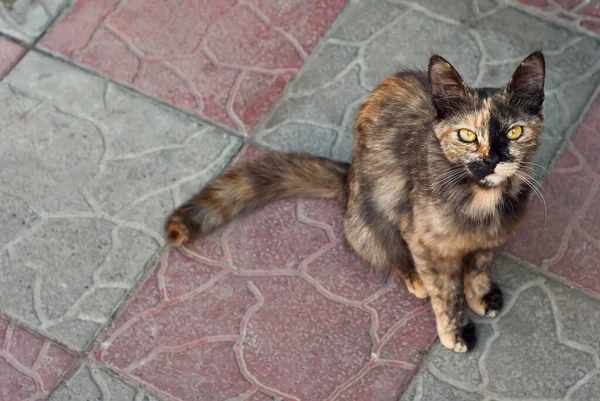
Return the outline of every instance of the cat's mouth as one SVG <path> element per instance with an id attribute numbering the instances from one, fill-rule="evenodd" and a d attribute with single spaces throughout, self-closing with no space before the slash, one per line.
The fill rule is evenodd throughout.
<path id="1" fill-rule="evenodd" d="M 496 187 L 501 185 L 505 182 L 508 177 L 498 174 L 494 172 L 494 173 L 488 175 L 481 180 L 479 181 L 483 184 L 489 187 Z"/>
<path id="2" fill-rule="evenodd" d="M 503 162 L 496 165 L 494 169 L 488 174 L 483 177 L 480 181 L 481 184 L 488 187 L 496 187 L 501 185 L 514 175 L 519 167 L 518 163 L 510 162 Z"/>

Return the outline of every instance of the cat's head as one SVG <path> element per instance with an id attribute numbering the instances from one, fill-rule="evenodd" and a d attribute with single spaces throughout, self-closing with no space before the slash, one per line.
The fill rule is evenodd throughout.
<path id="1" fill-rule="evenodd" d="M 461 170 L 465 178 L 484 186 L 500 186 L 514 176 L 522 176 L 540 143 L 543 125 L 543 112 L 545 69 L 544 57 L 540 51 L 536 51 L 523 60 L 503 88 L 469 88 L 455 69 L 442 57 L 435 55 L 430 58 L 428 73 L 431 91 L 431 98 L 437 114 L 434 129 L 444 155 L 455 168 Z"/>

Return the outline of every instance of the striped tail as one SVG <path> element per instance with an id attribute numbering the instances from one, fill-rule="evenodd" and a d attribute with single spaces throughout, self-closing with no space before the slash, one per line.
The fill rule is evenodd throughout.
<path id="1" fill-rule="evenodd" d="M 345 187 L 349 164 L 303 153 L 270 152 L 252 160 L 233 166 L 212 181 L 198 193 L 182 205 L 175 209 L 166 221 L 167 240 L 170 244 L 179 245 L 201 235 L 207 234 L 230 221 L 236 217 L 248 213 L 269 203 L 280 199 L 296 197 L 322 198 L 343 200 L 345 196 Z"/>

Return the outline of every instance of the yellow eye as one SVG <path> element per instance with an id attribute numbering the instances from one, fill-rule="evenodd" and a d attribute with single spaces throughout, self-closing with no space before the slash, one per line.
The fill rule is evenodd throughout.
<path id="1" fill-rule="evenodd" d="M 511 140 L 514 140 L 518 138 L 522 135 L 523 131 L 521 126 L 515 126 L 509 130 L 507 134 L 507 138 Z"/>
<path id="2" fill-rule="evenodd" d="M 470 143 L 475 141 L 477 138 L 476 134 L 472 131 L 467 129 L 460 129 L 458 132 L 459 138 L 464 142 Z"/>

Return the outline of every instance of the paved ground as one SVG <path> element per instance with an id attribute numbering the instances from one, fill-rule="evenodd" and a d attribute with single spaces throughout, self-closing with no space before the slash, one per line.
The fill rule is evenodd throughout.
<path id="1" fill-rule="evenodd" d="M 363 400 L 595 401 L 600 398 L 600 76 L 600 3 L 595 0 L 453 0 L 451 8 L 441 0 L 218 0 L 173 1 L 143 0 L 0 0 L 0 139 L 0 401 L 33 400 Z M 537 198 L 520 233 L 505 249 L 495 272 L 508 298 L 505 310 L 494 320 L 477 319 L 480 344 L 470 355 L 453 354 L 437 345 L 433 317 L 428 304 L 411 297 L 399 281 L 371 270 L 345 249 L 340 236 L 341 210 L 336 203 L 303 199 L 275 203 L 182 250 L 164 249 L 161 228 L 165 214 L 231 163 L 261 153 L 260 147 L 306 151 L 339 159 L 349 159 L 352 120 L 359 103 L 378 81 L 399 68 L 423 68 L 430 53 L 439 52 L 453 62 L 471 85 L 502 85 L 521 58 L 536 48 L 544 48 L 548 61 L 546 138 L 537 159 L 550 173 L 540 169 L 546 206 Z"/>

